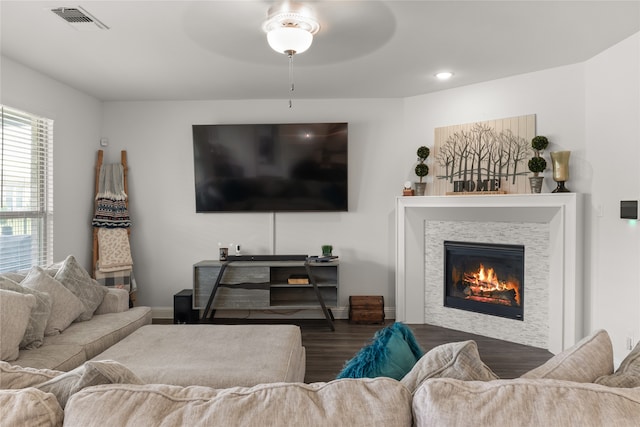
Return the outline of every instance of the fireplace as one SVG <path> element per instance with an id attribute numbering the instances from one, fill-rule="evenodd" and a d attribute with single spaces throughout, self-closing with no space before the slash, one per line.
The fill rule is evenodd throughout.
<path id="1" fill-rule="evenodd" d="M 584 195 L 578 193 L 524 194 L 499 195 L 396 197 L 396 280 L 395 319 L 406 323 L 428 324 L 545 349 L 557 354 L 573 345 L 583 337 L 583 261 Z M 524 297 L 526 315 L 522 321 L 445 307 L 443 303 L 444 261 L 443 241 L 507 243 L 525 246 Z"/>
<path id="2" fill-rule="evenodd" d="M 444 246 L 445 255 L 444 294 L 444 306 L 448 307 L 524 321 L 524 245 L 515 245 L 445 241 Z"/>

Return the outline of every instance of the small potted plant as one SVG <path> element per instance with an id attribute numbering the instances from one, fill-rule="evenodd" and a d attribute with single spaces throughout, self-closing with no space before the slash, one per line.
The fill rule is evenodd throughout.
<path id="1" fill-rule="evenodd" d="M 430 149 L 426 146 L 422 146 L 417 149 L 418 163 L 415 167 L 415 173 L 419 178 L 419 182 L 415 183 L 417 196 L 424 196 L 426 187 L 426 182 L 423 182 L 423 177 L 429 174 L 429 167 L 425 163 L 426 160 L 430 153 Z"/>
<path id="2" fill-rule="evenodd" d="M 542 187 L 543 177 L 538 175 L 546 169 L 547 163 L 545 159 L 541 156 L 541 152 L 546 149 L 549 143 L 548 138 L 544 136 L 535 136 L 530 143 L 534 151 L 534 156 L 529 160 L 528 165 L 529 170 L 533 173 L 533 177 L 529 178 L 532 193 L 540 193 Z"/>

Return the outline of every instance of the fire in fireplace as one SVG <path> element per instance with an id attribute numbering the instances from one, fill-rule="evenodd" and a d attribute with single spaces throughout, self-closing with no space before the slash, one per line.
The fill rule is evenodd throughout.
<path id="1" fill-rule="evenodd" d="M 519 320 L 523 320 L 524 308 L 524 246 L 520 245 L 477 243 L 445 241 L 444 306 L 449 307 Z"/>

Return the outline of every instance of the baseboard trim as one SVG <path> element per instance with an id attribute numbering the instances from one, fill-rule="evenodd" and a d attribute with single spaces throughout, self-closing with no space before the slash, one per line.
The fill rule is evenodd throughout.
<path id="1" fill-rule="evenodd" d="M 271 310 L 224 310 L 224 318 L 253 319 L 286 319 L 290 318 L 297 319 L 323 319 L 322 309 L 306 309 L 304 310 L 286 310 L 281 311 Z M 152 317 L 155 319 L 173 319 L 173 307 L 152 307 Z M 348 307 L 339 307 L 330 309 L 335 319 L 349 319 L 349 311 Z M 395 319 L 395 307 L 385 307 L 385 319 Z"/>

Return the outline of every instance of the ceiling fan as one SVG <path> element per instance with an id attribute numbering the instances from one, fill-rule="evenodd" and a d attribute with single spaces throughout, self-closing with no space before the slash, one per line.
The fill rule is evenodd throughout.
<path id="1" fill-rule="evenodd" d="M 293 59 L 294 55 L 302 53 L 308 50 L 313 41 L 313 37 L 320 29 L 320 25 L 314 11 L 309 5 L 285 0 L 274 5 L 268 10 L 267 17 L 262 26 L 263 31 L 267 34 L 267 40 L 270 47 L 277 52 L 287 55 L 289 62 L 289 73 L 290 93 L 295 90 L 293 74 Z M 289 108 L 292 108 L 292 101 L 290 97 L 289 102 Z"/>

